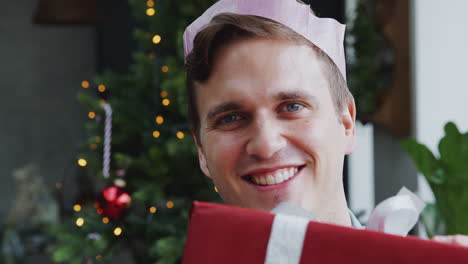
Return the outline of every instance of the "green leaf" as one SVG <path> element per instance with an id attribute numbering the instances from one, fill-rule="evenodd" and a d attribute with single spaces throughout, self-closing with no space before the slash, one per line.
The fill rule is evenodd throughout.
<path id="1" fill-rule="evenodd" d="M 468 134 L 462 135 L 454 123 L 450 122 L 445 125 L 445 136 L 441 140 L 439 144 L 439 151 L 441 155 L 441 162 L 449 169 L 451 174 L 456 178 L 463 178 L 468 179 Z"/>
<path id="2" fill-rule="evenodd" d="M 440 184 L 444 182 L 444 172 L 438 165 L 438 161 L 430 150 L 424 145 L 419 143 L 414 140 L 410 139 L 411 140 L 404 140 L 401 144 L 402 148 L 406 150 L 409 154 L 415 163 L 419 171 L 431 182 L 436 184 Z"/>

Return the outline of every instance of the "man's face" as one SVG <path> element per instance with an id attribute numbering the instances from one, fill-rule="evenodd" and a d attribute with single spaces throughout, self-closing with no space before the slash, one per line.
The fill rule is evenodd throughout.
<path id="1" fill-rule="evenodd" d="M 229 46 L 220 51 L 211 77 L 205 84 L 196 85 L 197 103 L 200 120 L 200 141 L 198 147 L 201 170 L 212 179 L 224 201 L 229 204 L 260 210 L 269 211 L 281 202 L 286 201 L 315 212 L 343 194 L 342 175 L 344 155 L 350 153 L 354 146 L 354 105 L 352 101 L 337 115 L 330 93 L 329 85 L 315 51 L 310 47 L 277 40 L 253 39 L 239 42 Z"/>

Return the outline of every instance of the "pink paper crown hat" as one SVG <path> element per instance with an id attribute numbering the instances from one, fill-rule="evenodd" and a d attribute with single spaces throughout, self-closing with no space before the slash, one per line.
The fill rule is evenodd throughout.
<path id="1" fill-rule="evenodd" d="M 185 57 L 189 54 L 193 48 L 193 41 L 197 33 L 217 15 L 226 12 L 244 15 L 253 15 L 268 18 L 284 25 L 290 28 L 310 41 L 328 55 L 337 66 L 346 81 L 346 68 L 343 41 L 344 39 L 345 26 L 333 19 L 327 18 L 320 18 L 311 13 L 309 5 L 302 4 L 294 0 L 220 0 L 209 8 L 197 19 L 187 27 L 184 33 L 184 45 Z"/>

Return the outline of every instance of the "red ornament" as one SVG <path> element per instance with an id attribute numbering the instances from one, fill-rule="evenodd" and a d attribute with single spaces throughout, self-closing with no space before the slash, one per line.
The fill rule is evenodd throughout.
<path id="1" fill-rule="evenodd" d="M 131 201 L 131 197 L 128 193 L 123 190 L 125 189 L 115 186 L 109 186 L 111 187 L 104 188 L 101 193 L 102 197 L 102 201 L 99 206 L 97 210 L 98 213 L 111 219 L 112 220 L 120 220 L 129 207 Z"/>

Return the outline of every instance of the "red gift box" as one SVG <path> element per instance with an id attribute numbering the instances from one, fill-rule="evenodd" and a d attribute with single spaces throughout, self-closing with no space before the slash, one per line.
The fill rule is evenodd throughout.
<path id="1" fill-rule="evenodd" d="M 401 237 L 382 233 L 327 224 L 311 221 L 308 225 L 300 259 L 300 263 L 340 263 L 358 263 L 362 264 L 371 263 L 387 264 L 404 263 L 412 264 L 421 263 L 425 264 L 440 263 L 468 263 L 468 249 L 460 247 L 412 237 Z M 201 202 L 194 202 L 191 213 L 183 260 L 184 264 L 200 263 L 207 264 L 231 264 L 259 264 L 265 262 L 266 252 L 275 215 L 264 212 L 224 205 Z"/>

